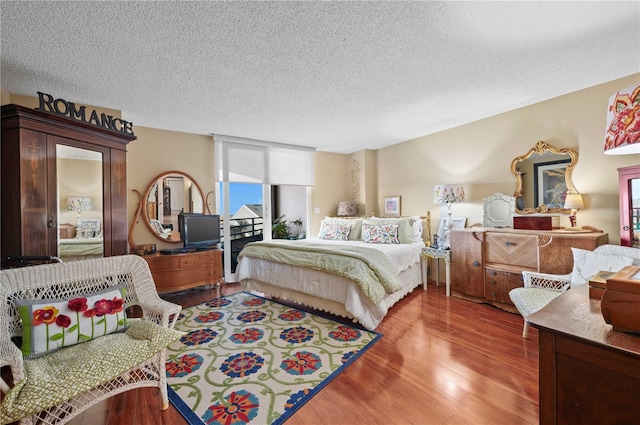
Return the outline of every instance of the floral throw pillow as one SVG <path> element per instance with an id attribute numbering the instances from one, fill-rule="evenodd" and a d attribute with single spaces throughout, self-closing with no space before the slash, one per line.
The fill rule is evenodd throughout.
<path id="1" fill-rule="evenodd" d="M 362 229 L 365 243 L 380 244 L 399 244 L 398 232 L 399 224 L 385 224 L 377 225 L 363 224 Z"/>
<path id="2" fill-rule="evenodd" d="M 322 223 L 321 228 L 319 235 L 319 239 L 334 240 L 340 240 L 345 241 L 349 240 L 348 238 L 351 226 L 343 224 L 334 225 Z"/>
<path id="3" fill-rule="evenodd" d="M 82 295 L 68 299 L 56 299 L 16 300 L 16 306 L 22 320 L 23 328 L 23 339 L 21 348 L 24 358 L 33 359 L 60 348 L 88 341 L 107 334 L 125 330 L 127 325 L 127 320 L 124 308 L 124 300 L 126 293 L 125 285 L 118 285 L 93 294 Z"/>

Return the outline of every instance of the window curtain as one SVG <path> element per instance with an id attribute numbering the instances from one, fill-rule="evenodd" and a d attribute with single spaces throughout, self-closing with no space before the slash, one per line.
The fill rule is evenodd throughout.
<path id="1" fill-rule="evenodd" d="M 304 147 L 230 136 L 214 134 L 215 149 L 216 179 L 221 182 L 260 183 L 272 185 L 291 185 L 314 186 L 314 160 L 315 148 Z"/>

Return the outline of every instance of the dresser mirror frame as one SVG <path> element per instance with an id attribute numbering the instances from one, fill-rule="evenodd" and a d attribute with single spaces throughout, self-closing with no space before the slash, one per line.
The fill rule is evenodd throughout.
<path id="1" fill-rule="evenodd" d="M 144 193 L 141 201 L 144 221 L 148 229 L 155 237 L 164 242 L 177 244 L 184 242 L 178 237 L 179 235 L 176 221 L 173 230 L 168 238 L 163 237 L 155 228 L 151 222 L 152 219 L 149 214 L 149 198 L 155 193 L 157 193 L 157 187 L 167 178 L 174 176 L 178 178 L 183 178 L 187 184 L 191 183 L 193 192 L 200 197 L 201 208 L 193 208 L 194 211 L 186 211 L 184 212 L 204 213 L 207 208 L 205 205 L 205 198 L 202 189 L 194 178 L 185 172 L 174 170 L 170 170 L 162 173 L 153 178 L 147 187 Z M 192 209 L 190 205 L 189 210 Z"/>
<path id="2" fill-rule="evenodd" d="M 483 199 L 483 227 L 505 228 L 509 228 L 513 227 L 513 212 L 515 209 L 515 198 L 499 192 L 498 192 Z"/>
<path id="3" fill-rule="evenodd" d="M 511 165 L 511 171 L 516 179 L 516 189 L 514 194 L 515 202 L 515 214 L 554 213 L 570 214 L 572 210 L 563 208 L 550 208 L 546 205 L 542 204 L 538 206 L 527 208 L 524 202 L 524 193 L 523 176 L 527 171 L 521 170 L 520 163 L 535 155 L 543 156 L 551 154 L 561 155 L 567 157 L 570 161 L 565 170 L 565 182 L 567 194 L 576 194 L 578 193 L 572 180 L 572 174 L 578 160 L 578 155 L 575 150 L 568 148 L 563 148 L 559 149 L 543 141 L 538 141 L 525 155 L 519 156 L 513 159 Z"/>

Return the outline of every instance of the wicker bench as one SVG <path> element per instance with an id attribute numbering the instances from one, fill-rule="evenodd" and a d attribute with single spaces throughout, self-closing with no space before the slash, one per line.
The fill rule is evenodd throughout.
<path id="1" fill-rule="evenodd" d="M 163 411 L 168 407 L 165 366 L 165 346 L 182 335 L 173 327 L 181 310 L 180 306 L 160 299 L 146 261 L 134 254 L 58 264 L 51 264 L 4 270 L 0 271 L 0 363 L 5 376 L 10 372 L 10 376 L 7 380 L 0 379 L 0 389 L 4 394 L 0 409 L 0 423 L 10 423 L 20 418 L 20 424 L 63 424 L 89 407 L 118 393 L 141 387 L 159 387 Z M 120 303 L 121 312 L 133 307 L 142 318 L 127 319 L 127 332 L 117 332 L 48 352 L 35 359 L 25 359 L 16 337 L 23 338 L 23 326 L 17 306 L 23 300 L 69 300 L 95 293 L 103 293 L 121 287 L 126 288 Z M 116 369 L 126 369 L 97 383 L 95 375 L 79 379 L 69 372 L 75 379 L 73 383 L 60 382 L 61 388 L 80 392 L 64 400 L 52 400 L 56 404 L 40 408 L 35 412 L 22 408 L 20 398 L 27 399 L 31 405 L 38 399 L 47 399 L 51 394 L 41 396 L 37 381 L 45 381 L 42 371 L 48 369 L 34 366 L 42 359 L 63 364 L 66 371 L 88 375 L 110 374 Z M 53 384 L 57 384 L 59 366 L 50 375 Z M 78 358 L 82 358 L 83 365 L 73 364 Z M 77 340 L 80 341 L 80 325 L 77 326 Z M 39 379 L 29 379 L 30 372 Z M 105 367 L 106 362 L 114 362 Z"/>

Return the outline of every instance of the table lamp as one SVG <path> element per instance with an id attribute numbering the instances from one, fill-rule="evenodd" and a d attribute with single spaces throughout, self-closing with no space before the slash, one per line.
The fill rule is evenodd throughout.
<path id="1" fill-rule="evenodd" d="M 450 233 L 453 228 L 453 223 L 451 205 L 453 203 L 465 201 L 465 193 L 462 185 L 434 185 L 434 204 L 445 204 L 447 207 L 447 219 L 446 226 L 444 230 L 444 234 L 438 234 L 439 239 L 437 244 L 440 248 L 449 249 L 450 247 Z"/>
<path id="2" fill-rule="evenodd" d="M 83 197 L 71 197 L 67 199 L 67 210 L 72 211 L 76 211 L 78 215 L 77 216 L 77 222 L 76 226 L 79 227 L 81 226 L 81 212 L 93 209 L 92 208 L 92 203 L 91 198 Z"/>
<path id="3" fill-rule="evenodd" d="M 566 227 L 565 226 L 565 230 L 574 231 L 579 231 L 583 230 L 581 226 L 577 226 L 577 221 L 576 217 L 577 213 L 577 210 L 584 207 L 582 196 L 579 194 L 568 194 L 565 199 L 564 208 L 567 209 L 571 209 L 571 213 L 569 217 L 572 226 Z"/>

